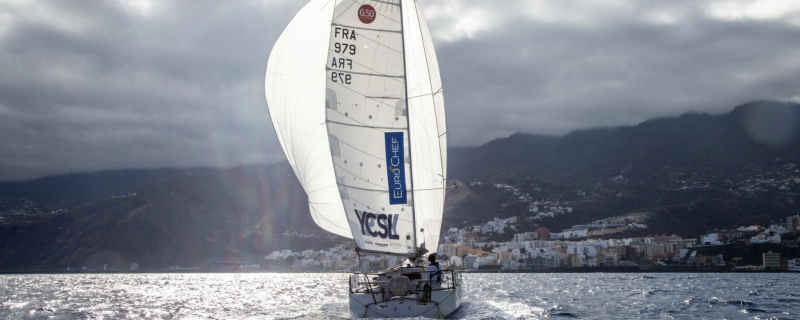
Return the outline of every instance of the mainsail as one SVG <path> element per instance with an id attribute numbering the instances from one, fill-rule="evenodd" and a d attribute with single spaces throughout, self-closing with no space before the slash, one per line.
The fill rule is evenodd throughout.
<path id="1" fill-rule="evenodd" d="M 438 244 L 446 183 L 446 138 L 443 97 L 437 61 L 428 28 L 415 0 L 311 0 L 293 19 L 276 44 L 268 62 L 266 91 L 271 116 L 280 140 L 290 162 L 309 196 L 310 208 L 316 222 L 325 229 L 341 235 L 345 229 L 361 251 L 399 255 L 416 256 L 420 247 L 434 252 Z"/>

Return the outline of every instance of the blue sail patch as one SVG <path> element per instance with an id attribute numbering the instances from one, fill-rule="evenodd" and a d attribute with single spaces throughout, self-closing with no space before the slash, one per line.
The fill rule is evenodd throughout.
<path id="1" fill-rule="evenodd" d="M 390 205 L 407 204 L 407 194 L 405 173 L 404 142 L 404 132 L 386 132 L 385 137 L 387 172 L 389 188 Z"/>

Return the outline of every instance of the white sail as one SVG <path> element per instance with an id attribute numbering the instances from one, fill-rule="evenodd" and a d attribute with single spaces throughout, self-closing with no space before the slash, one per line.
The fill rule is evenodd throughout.
<path id="1" fill-rule="evenodd" d="M 407 69 L 408 100 L 411 138 L 412 169 L 414 182 L 413 197 L 415 201 L 415 210 L 418 242 L 429 251 L 435 252 L 438 246 L 444 206 L 446 179 L 446 130 L 443 93 L 438 63 L 429 31 L 421 10 L 416 1 L 403 1 L 403 13 L 405 29 L 405 46 Z"/>
<path id="2" fill-rule="evenodd" d="M 326 102 L 328 131 L 334 167 L 340 188 L 340 193 L 356 244 L 362 251 L 404 255 L 413 255 L 416 251 L 414 228 L 413 198 L 408 191 L 411 187 L 411 174 L 409 168 L 409 139 L 406 96 L 402 16 L 399 0 L 378 1 L 358 0 L 339 0 L 332 17 L 328 54 Z"/>
<path id="3" fill-rule="evenodd" d="M 265 89 L 268 106 L 272 122 L 288 160 L 308 196 L 310 212 L 315 222 L 324 229 L 338 235 L 351 238 L 350 227 L 344 213 L 336 182 L 329 149 L 324 107 L 325 101 L 326 72 L 324 67 L 326 63 L 330 21 L 334 6 L 334 0 L 312 0 L 298 12 L 287 26 L 272 49 L 267 67 Z"/>
<path id="4" fill-rule="evenodd" d="M 361 251 L 410 256 L 416 255 L 419 247 L 435 252 L 439 240 L 446 182 L 446 132 L 442 87 L 438 66 L 429 31 L 415 0 L 312 0 L 294 18 L 275 45 L 267 69 L 267 98 L 273 122 L 285 152 L 309 196 L 311 210 L 316 222 L 326 230 L 353 238 Z"/>

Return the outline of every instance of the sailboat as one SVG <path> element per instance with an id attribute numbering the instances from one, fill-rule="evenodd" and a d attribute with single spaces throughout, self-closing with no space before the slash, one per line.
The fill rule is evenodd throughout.
<path id="1" fill-rule="evenodd" d="M 349 306 L 353 315 L 361 317 L 440 317 L 448 315 L 459 307 L 462 293 L 462 279 L 457 270 L 426 271 L 426 256 L 438 249 L 447 182 L 447 138 L 443 93 L 438 63 L 428 27 L 416 0 L 310 0 L 290 21 L 272 49 L 267 65 L 265 89 L 271 120 L 287 158 L 308 197 L 310 212 L 315 223 L 328 232 L 353 239 L 358 254 L 389 255 L 408 258 L 402 265 L 377 273 L 354 273 L 349 280 Z"/>

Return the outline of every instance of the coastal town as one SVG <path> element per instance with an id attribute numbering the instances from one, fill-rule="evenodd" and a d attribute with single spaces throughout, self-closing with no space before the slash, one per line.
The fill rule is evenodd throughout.
<path id="1" fill-rule="evenodd" d="M 685 239 L 675 235 L 660 235 L 645 237 L 614 239 L 606 239 L 599 237 L 611 230 L 622 228 L 642 228 L 645 215 L 614 217 L 575 227 L 568 231 L 554 232 L 543 226 L 532 232 L 513 233 L 508 241 L 482 242 L 481 235 L 504 232 L 515 229 L 519 217 L 495 219 L 484 224 L 461 228 L 450 228 L 442 236 L 442 241 L 436 254 L 450 267 L 470 271 L 537 271 L 550 271 L 569 268 L 601 268 L 606 271 L 623 270 L 653 270 L 658 267 L 678 266 L 715 268 L 732 271 L 800 271 L 800 258 L 788 258 L 772 252 L 763 252 L 761 265 L 740 265 L 741 258 L 735 257 L 726 260 L 722 254 L 711 255 L 703 254 L 703 249 L 741 244 L 747 246 L 765 244 L 771 244 L 791 248 L 798 248 L 797 233 L 800 229 L 800 216 L 787 217 L 787 225 L 755 226 L 745 226 L 730 230 L 722 230 L 701 236 L 697 239 Z M 327 250 L 295 252 L 287 250 L 274 252 L 264 258 L 265 266 L 285 266 L 286 259 L 292 259 L 291 271 L 330 271 L 353 272 L 362 269 L 375 271 L 395 266 L 403 262 L 400 258 L 391 256 L 363 256 L 359 259 L 350 245 L 340 245 Z"/>
<path id="2" fill-rule="evenodd" d="M 573 190 L 570 197 L 525 183 L 506 183 L 472 182 L 469 187 L 496 190 L 505 195 L 505 200 L 499 205 L 501 210 L 512 207 L 523 213 L 506 218 L 496 218 L 480 223 L 443 230 L 437 252 L 439 259 L 454 268 L 480 272 L 578 270 L 576 268 L 595 268 L 586 270 L 621 271 L 648 270 L 653 271 L 706 270 L 729 271 L 800 271 L 799 239 L 800 217 L 796 215 L 768 224 L 746 225 L 708 232 L 693 238 L 686 238 L 676 235 L 655 234 L 647 235 L 649 228 L 648 222 L 655 213 L 647 211 L 629 213 L 603 218 L 555 231 L 543 225 L 543 220 L 568 216 L 578 212 L 580 203 L 592 202 L 595 192 L 608 192 L 608 185 L 625 186 L 635 183 L 619 175 L 606 180 L 597 190 Z M 727 192 L 732 198 L 751 198 L 766 194 L 779 201 L 793 206 L 800 185 L 799 170 L 793 163 L 776 164 L 774 170 L 767 170 L 756 165 L 748 165 L 732 178 L 695 173 L 672 175 L 665 179 L 664 189 L 682 190 L 712 187 Z M 292 271 L 322 270 L 350 272 L 360 270 L 375 271 L 398 265 L 401 261 L 395 257 L 362 256 L 360 264 L 350 244 L 343 244 L 329 250 L 296 252 L 286 251 L 276 252 L 264 258 L 272 266 L 275 262 L 293 256 Z"/>
<path id="3" fill-rule="evenodd" d="M 470 182 L 469 188 L 490 194 L 493 208 L 486 213 L 500 217 L 451 223 L 441 233 L 437 256 L 448 267 L 477 272 L 547 272 L 589 270 L 614 272 L 704 270 L 729 271 L 800 271 L 799 217 L 795 215 L 772 221 L 711 230 L 694 237 L 658 233 L 664 226 L 657 208 L 637 210 L 602 216 L 606 210 L 586 215 L 586 211 L 605 198 L 624 198 L 631 187 L 642 183 L 628 178 L 628 171 L 622 170 L 620 174 L 590 184 L 583 184 L 584 188 L 566 189 L 525 179 L 502 182 Z M 173 266 L 174 270 L 330 272 L 376 271 L 400 265 L 404 259 L 391 256 L 357 256 L 352 243 L 342 239 L 333 239 L 316 230 L 283 230 L 280 236 L 295 239 L 318 239 L 327 245 L 327 249 L 275 251 L 265 256 L 235 259 L 216 259 L 186 266 Z M 793 163 L 777 163 L 769 170 L 756 165 L 749 165 L 733 176 L 718 176 L 701 173 L 669 173 L 661 182 L 660 189 L 690 192 L 707 189 L 719 190 L 734 199 L 769 199 L 773 202 L 793 206 L 800 186 L 800 171 Z M 27 198 L 1 197 L 0 202 L 0 226 L 25 224 L 90 206 L 92 202 L 65 208 L 38 203 Z M 109 270 L 109 265 L 69 267 L 80 270 Z M 110 198 L 137 197 L 136 192 Z M 685 205 L 691 212 L 695 200 Z M 132 268 L 139 269 L 138 263 L 132 262 Z M 578 217 L 593 217 L 583 221 Z"/>

